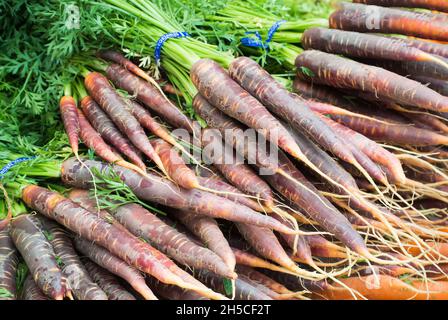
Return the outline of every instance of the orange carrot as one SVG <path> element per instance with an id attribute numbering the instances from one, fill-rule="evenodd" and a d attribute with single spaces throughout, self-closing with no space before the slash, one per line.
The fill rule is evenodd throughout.
<path id="1" fill-rule="evenodd" d="M 70 96 L 63 96 L 60 101 L 60 109 L 61 115 L 65 129 L 68 136 L 70 146 L 75 155 L 79 154 L 78 153 L 78 146 L 80 126 L 78 120 L 78 114 L 77 110 L 76 101 Z"/>
<path id="2" fill-rule="evenodd" d="M 150 76 L 131 61 L 123 56 L 121 53 L 111 50 L 103 50 L 98 52 L 98 56 L 106 60 L 108 60 L 115 63 L 120 65 L 125 68 L 125 69 L 130 71 L 136 75 L 144 79 L 149 82 L 154 81 Z"/>

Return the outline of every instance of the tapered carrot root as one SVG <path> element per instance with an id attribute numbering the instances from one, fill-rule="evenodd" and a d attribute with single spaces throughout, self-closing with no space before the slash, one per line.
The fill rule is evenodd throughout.
<path id="1" fill-rule="evenodd" d="M 437 79 L 427 77 L 418 75 L 411 75 L 414 80 L 418 81 L 444 96 L 448 96 L 448 81 Z"/>
<path id="2" fill-rule="evenodd" d="M 232 250 L 234 254 L 236 259 L 237 265 L 241 265 L 248 266 L 254 268 L 258 268 L 270 270 L 278 272 L 296 275 L 296 273 L 289 270 L 283 267 L 274 264 L 258 257 L 248 252 L 232 247 Z"/>
<path id="3" fill-rule="evenodd" d="M 213 176 L 207 178 L 198 176 L 199 184 L 207 189 L 219 191 L 219 196 L 223 197 L 246 206 L 256 211 L 262 212 L 270 210 L 264 207 L 260 204 L 252 199 L 235 187 L 227 183 L 224 179 L 217 176 Z"/>
<path id="4" fill-rule="evenodd" d="M 150 175 L 150 179 L 137 174 L 135 172 L 119 166 L 110 166 L 105 163 L 89 160 L 83 162 L 88 168 L 98 170 L 106 175 L 115 172 L 140 199 L 154 202 L 174 208 L 189 210 L 195 213 L 223 219 L 251 224 L 262 227 L 266 227 L 281 232 L 295 234 L 296 232 L 272 218 L 256 212 L 249 208 L 238 204 L 226 199 L 210 193 L 195 189 L 188 190 L 178 188 L 169 181 L 161 178 L 154 175 Z M 88 170 L 84 167 L 75 159 L 71 158 L 64 162 L 62 170 L 62 181 L 71 186 L 85 189 L 91 187 L 90 176 Z"/>
<path id="5" fill-rule="evenodd" d="M 394 155 L 377 144 L 373 141 L 355 131 L 352 130 L 326 117 L 321 118 L 330 125 L 336 133 L 349 140 L 360 150 L 370 157 L 374 161 L 388 168 L 393 181 L 404 183 L 406 179 L 400 160 Z"/>
<path id="6" fill-rule="evenodd" d="M 119 258 L 115 256 L 105 249 L 87 240 L 77 237 L 74 242 L 78 251 L 100 266 L 112 273 L 124 279 L 140 294 L 147 300 L 158 300 L 147 285 L 143 277 L 139 271 L 135 269 Z"/>
<path id="7" fill-rule="evenodd" d="M 403 104 L 436 111 L 448 111 L 448 98 L 441 95 L 416 81 L 408 79 L 386 70 L 376 67 L 363 64 L 344 58 L 334 55 L 312 50 L 304 52 L 297 57 L 296 62 L 298 68 L 298 77 L 309 82 L 328 85 L 333 87 L 360 90 L 376 94 Z M 312 74 L 305 75 L 300 69 L 307 68 Z"/>
<path id="8" fill-rule="evenodd" d="M 371 65 L 379 67 L 396 73 L 402 75 L 406 77 L 411 75 L 411 79 L 415 75 L 423 75 L 437 79 L 444 80 L 448 80 L 448 68 L 440 68 L 440 62 L 448 65 L 448 58 L 435 56 L 438 60 L 437 62 L 429 61 L 399 61 L 377 60 L 362 60 L 362 62 Z"/>
<path id="9" fill-rule="evenodd" d="M 88 272 L 92 278 L 104 291 L 107 295 L 109 300 L 136 300 L 136 298 L 130 293 L 119 283 L 117 278 L 106 270 L 100 267 L 91 261 L 87 259 L 83 259 L 84 264 Z"/>
<path id="10" fill-rule="evenodd" d="M 85 85 L 91 96 L 109 116 L 116 125 L 129 139 L 138 149 L 155 162 L 158 167 L 164 172 L 164 168 L 160 159 L 153 149 L 143 129 L 133 115 L 127 110 L 126 106 L 127 102 L 112 87 L 106 77 L 96 72 L 90 72 L 85 78 Z"/>
<path id="11" fill-rule="evenodd" d="M 438 0 L 355 0 L 352 2 L 387 7 L 402 7 L 419 8 L 423 8 L 433 10 L 443 11 L 448 12 L 448 3 Z"/>
<path id="12" fill-rule="evenodd" d="M 238 230 L 255 251 L 257 251 L 261 256 L 266 258 L 277 263 L 285 268 L 302 275 L 304 275 L 307 273 L 305 270 L 301 270 L 289 257 L 282 247 L 278 240 L 272 231 L 268 229 L 251 226 L 239 223 L 237 223 Z"/>
<path id="13" fill-rule="evenodd" d="M 304 131 L 310 136 L 319 144 L 336 155 L 343 160 L 350 163 L 356 163 L 356 161 L 351 153 L 339 139 L 333 135 L 330 129 L 310 110 L 305 101 L 301 101 L 299 97 L 295 96 L 289 92 L 253 60 L 246 57 L 241 57 L 234 60 L 229 67 L 229 73 L 239 84 L 266 105 L 272 111 L 289 123 L 298 131 Z M 305 161 L 302 152 L 298 154 L 291 154 L 300 160 Z"/>
<path id="14" fill-rule="evenodd" d="M 244 266 L 239 264 L 236 269 L 239 274 L 244 275 L 250 279 L 264 285 L 265 286 L 275 292 L 281 295 L 287 295 L 296 294 L 288 289 L 282 284 L 276 281 L 262 273 L 250 267 Z"/>
<path id="15" fill-rule="evenodd" d="M 18 258 L 17 251 L 12 240 L 9 235 L 7 230 L 2 230 L 0 233 L 0 290 L 4 293 L 0 300 L 16 300 L 16 274 L 18 262 Z"/>
<path id="16" fill-rule="evenodd" d="M 137 166 L 145 171 L 146 167 L 134 146 L 130 142 L 127 138 L 125 138 L 108 116 L 89 95 L 81 99 L 81 107 L 85 116 L 87 117 L 92 125 L 104 140 L 111 144 Z"/>
<path id="17" fill-rule="evenodd" d="M 232 298 L 235 300 L 272 300 L 272 298 L 247 282 L 237 278 L 234 283 L 235 296 Z M 194 275 L 208 286 L 209 286 L 215 290 L 224 294 L 226 293 L 226 289 L 224 284 L 218 276 L 212 273 L 205 270 L 199 270 L 194 272 Z"/>
<path id="18" fill-rule="evenodd" d="M 326 258 L 338 258 L 343 259 L 347 258 L 347 253 L 343 249 L 343 248 L 331 242 L 320 236 L 316 235 L 305 236 L 305 238 L 308 243 L 311 250 L 313 256 L 316 256 Z"/>
<path id="19" fill-rule="evenodd" d="M 18 250 L 24 259 L 32 275 L 35 282 L 45 295 L 55 300 L 61 300 L 66 296 L 70 296 L 70 290 L 67 285 L 65 276 L 59 268 L 57 263 L 55 254 L 51 245 L 45 237 L 42 231 L 42 227 L 39 221 L 36 217 L 25 214 L 18 217 L 11 222 L 10 234 L 13 241 Z"/>
<path id="20" fill-rule="evenodd" d="M 320 85 L 310 82 L 301 80 L 298 76 L 294 80 L 292 88 L 293 91 L 302 97 L 308 99 L 312 99 L 326 103 L 343 108 L 350 108 L 352 105 L 350 101 L 346 99 L 341 95 L 339 91 L 329 86 Z M 315 112 L 319 112 L 318 109 L 314 109 Z"/>
<path id="21" fill-rule="evenodd" d="M 173 179 L 173 181 L 183 188 L 190 189 L 199 188 L 200 186 L 199 182 L 196 176 L 192 170 L 186 166 L 183 160 L 177 152 L 177 151 L 173 149 L 171 145 L 165 141 L 161 139 L 155 139 L 151 140 L 151 144 L 158 155 L 167 171 L 169 177 Z"/>
<path id="22" fill-rule="evenodd" d="M 301 174 L 284 154 L 279 153 L 279 163 L 281 168 L 297 181 L 302 184 L 300 185 L 281 175 L 277 174 L 266 176 L 266 180 L 279 192 L 292 202 L 307 212 L 307 214 L 320 224 L 325 230 L 332 233 L 347 246 L 353 250 L 363 255 L 367 251 L 364 241 L 358 233 L 354 230 L 348 221 L 327 199 L 322 197 L 314 186 Z"/>
<path id="23" fill-rule="evenodd" d="M 21 300 L 49 300 L 49 299 L 41 290 L 37 285 L 33 278 L 31 274 L 29 274 L 26 278 L 23 284 L 22 292 L 21 296 Z"/>
<path id="24" fill-rule="evenodd" d="M 405 10 L 393 9 L 376 6 L 369 6 L 361 4 L 343 3 L 340 8 L 329 17 L 330 28 L 362 32 L 377 32 L 384 33 L 401 34 L 436 40 L 448 41 L 448 27 L 446 18 L 441 14 L 437 14 L 414 12 Z M 376 15 L 376 21 L 372 21 L 372 15 Z"/>
<path id="25" fill-rule="evenodd" d="M 131 61 L 123 56 L 121 53 L 111 50 L 103 50 L 98 52 L 98 56 L 104 59 L 115 63 L 120 65 L 134 74 L 149 82 L 155 81 L 146 73 L 146 72 L 141 69 Z"/>
<path id="26" fill-rule="evenodd" d="M 78 116 L 76 103 L 73 97 L 69 96 L 63 96 L 60 101 L 60 110 L 65 130 L 68 136 L 70 146 L 75 155 L 79 154 L 78 153 L 79 133 L 80 129 L 78 120 Z"/>
<path id="27" fill-rule="evenodd" d="M 324 280 L 319 280 L 317 281 L 304 279 L 301 277 L 285 273 L 264 269 L 260 271 L 266 275 L 283 285 L 290 290 L 295 291 L 308 291 L 313 293 L 322 291 L 322 290 L 327 288 L 330 285 Z"/>
<path id="28" fill-rule="evenodd" d="M 186 236 L 161 220 L 144 208 L 137 204 L 126 204 L 111 210 L 114 217 L 136 236 L 144 239 L 157 248 L 180 263 L 187 266 L 200 269 L 207 269 L 217 274 L 227 278 L 235 278 L 236 274 L 226 266 L 222 260 L 212 251 L 198 245 L 192 241 Z"/>
<path id="29" fill-rule="evenodd" d="M 228 115 L 240 121 L 249 127 L 256 130 L 271 142 L 295 157 L 300 158 L 301 154 L 300 149 L 282 125 L 269 112 L 260 102 L 232 80 L 225 70 L 214 61 L 207 59 L 201 59 L 194 64 L 190 72 L 190 77 L 200 93 L 210 103 Z M 214 90 L 219 83 L 223 90 Z"/>
<path id="30" fill-rule="evenodd" d="M 169 131 L 153 118 L 149 112 L 143 107 L 138 103 L 132 100 L 129 100 L 127 106 L 128 109 L 132 114 L 139 122 L 142 127 L 148 130 L 155 135 L 161 138 L 177 148 L 186 154 L 186 150 L 177 142 L 175 138 L 172 137 Z"/>
<path id="31" fill-rule="evenodd" d="M 192 133 L 194 132 L 193 124 L 191 120 L 185 115 L 168 99 L 153 85 L 141 79 L 125 69 L 118 65 L 113 64 L 108 67 L 106 71 L 108 78 L 112 80 L 116 86 L 125 90 L 130 94 L 137 97 L 137 99 L 161 116 L 175 128 L 183 128 Z"/>
<path id="32" fill-rule="evenodd" d="M 375 300 L 408 300 L 413 299 L 424 300 L 434 298 L 442 298 L 448 295 L 447 287 L 445 283 L 437 285 L 433 285 L 429 281 L 427 290 L 422 282 L 417 282 L 410 285 L 396 278 L 385 275 L 372 275 L 365 277 L 354 277 L 339 280 L 350 288 L 354 290 L 358 298 L 365 298 Z M 327 299 L 338 300 L 353 299 L 353 295 L 347 289 L 339 287 L 338 285 L 334 285 L 321 292 Z"/>
<path id="33" fill-rule="evenodd" d="M 265 202 L 267 207 L 273 207 L 273 196 L 270 188 L 265 181 L 260 178 L 251 168 L 233 154 L 233 149 L 225 145 L 221 138 L 221 135 L 213 130 L 205 129 L 202 136 L 202 142 L 204 149 L 205 156 L 211 161 L 221 174 L 236 187 L 245 193 L 250 194 Z"/>
<path id="34" fill-rule="evenodd" d="M 448 145 L 448 137 L 433 131 L 414 127 L 413 126 L 390 124 L 380 124 L 371 120 L 347 116 L 332 115 L 331 117 L 338 122 L 355 131 L 356 131 L 369 138 L 377 141 L 381 141 L 393 144 L 405 144 L 425 146 L 430 145 Z"/>
<path id="35" fill-rule="evenodd" d="M 97 155 L 104 160 L 110 163 L 116 163 L 131 170 L 134 170 L 142 174 L 146 174 L 141 168 L 124 160 L 113 151 L 106 143 L 99 134 L 90 124 L 82 112 L 83 111 L 78 110 L 78 116 L 80 127 L 80 135 L 82 140 L 90 149 L 94 150 Z"/>
<path id="36" fill-rule="evenodd" d="M 148 277 L 147 282 L 152 289 L 153 289 L 156 294 L 162 298 L 169 300 L 209 300 L 209 299 L 195 292 L 190 290 L 186 290 L 172 285 L 168 285 L 163 283 L 152 277 Z"/>
<path id="37" fill-rule="evenodd" d="M 236 262 L 235 257 L 231 249 L 229 244 L 224 236 L 217 223 L 213 218 L 193 214 L 187 211 L 179 211 L 176 212 L 176 217 L 195 235 L 211 250 L 221 257 L 221 258 L 232 271 L 234 270 Z"/>
<path id="38" fill-rule="evenodd" d="M 62 270 L 75 296 L 79 300 L 107 300 L 107 296 L 97 284 L 92 280 L 73 247 L 72 242 L 65 230 L 62 229 L 59 225 L 48 219 L 39 215 L 39 219 L 45 229 L 51 236 L 49 240 L 54 250 L 55 254 L 61 261 L 64 266 Z"/>
<path id="39" fill-rule="evenodd" d="M 400 41 L 406 44 L 419 49 L 426 52 L 443 57 L 448 58 L 448 46 L 445 44 L 441 44 L 433 42 L 416 39 L 414 39 L 407 37 L 409 38 L 394 38 L 398 41 Z"/>
<path id="40" fill-rule="evenodd" d="M 438 69 L 448 69 L 448 64 L 439 58 L 414 47 L 405 44 L 392 38 L 380 36 L 347 31 L 343 31 L 334 29 L 318 28 L 311 28 L 304 32 L 301 41 L 305 49 L 313 49 L 335 54 L 341 54 L 352 57 L 374 59 L 381 59 L 397 61 L 430 61 L 438 65 Z"/>
<path id="41" fill-rule="evenodd" d="M 221 134 L 221 136 L 226 137 L 226 143 L 230 144 L 247 159 L 249 164 L 256 164 L 260 167 L 275 173 L 278 168 L 265 152 L 256 147 L 256 139 L 250 135 L 245 135 L 244 130 L 247 129 L 238 122 L 210 104 L 205 98 L 198 93 L 193 100 L 193 107 L 196 113 L 202 117 L 207 123 L 209 127 L 219 130 Z M 229 140 L 226 135 L 232 134 L 231 135 Z"/>
<path id="42" fill-rule="evenodd" d="M 175 264 L 160 252 L 155 249 L 148 244 L 141 241 L 104 220 L 93 213 L 86 210 L 70 200 L 65 198 L 59 194 L 34 185 L 29 185 L 23 189 L 22 198 L 27 205 L 68 228 L 87 240 L 93 241 L 107 249 L 112 253 L 143 272 L 156 276 L 162 282 L 192 289 L 198 289 L 196 286 L 192 285 L 176 274 L 172 273 L 171 270 L 176 268 Z"/>

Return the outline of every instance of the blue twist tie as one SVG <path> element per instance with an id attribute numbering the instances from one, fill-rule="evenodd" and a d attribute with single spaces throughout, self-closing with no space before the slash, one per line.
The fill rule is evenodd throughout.
<path id="1" fill-rule="evenodd" d="M 252 32 L 245 32 L 245 34 L 253 34 L 255 35 L 257 39 L 246 37 L 241 39 L 241 43 L 245 46 L 263 48 L 267 50 L 269 46 L 269 42 L 271 42 L 273 37 L 275 33 L 279 28 L 282 23 L 286 22 L 286 20 L 281 20 L 274 23 L 269 30 L 267 35 L 267 39 L 263 42 L 261 37 L 258 31 Z"/>
<path id="2" fill-rule="evenodd" d="M 168 39 L 175 38 L 189 37 L 189 34 L 186 32 L 172 32 L 162 35 L 157 41 L 154 53 L 155 58 L 157 66 L 160 66 L 161 52 L 162 48 L 164 44 Z"/>
<path id="3" fill-rule="evenodd" d="M 30 157 L 24 157 L 18 158 L 6 164 L 0 171 L 0 179 L 13 167 L 18 164 L 22 162 L 28 161 L 37 158 L 34 156 Z"/>

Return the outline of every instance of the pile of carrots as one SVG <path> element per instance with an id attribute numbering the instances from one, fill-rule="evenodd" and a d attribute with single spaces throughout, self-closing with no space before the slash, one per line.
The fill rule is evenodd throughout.
<path id="1" fill-rule="evenodd" d="M 197 91 L 192 103 L 196 117 L 201 119 L 203 129 L 176 106 L 176 96 L 184 94 L 169 84 L 162 85 L 117 50 L 100 51 L 93 58 L 97 71 L 83 69 L 74 82 L 66 84 L 60 103 L 60 113 L 73 157 L 46 163 L 54 167 L 54 174 L 42 175 L 21 165 L 13 169 L 22 180 L 10 187 L 19 191 L 20 214 L 3 222 L 0 232 L 0 299 L 48 300 L 223 299 L 254 300 L 340 299 L 448 299 L 447 151 L 448 137 L 448 5 L 438 1 L 361 0 L 340 4 L 329 18 L 329 28 L 309 28 L 300 39 L 305 50 L 297 56 L 294 83 L 288 89 L 254 60 L 244 56 L 233 59 L 226 69 L 212 59 L 197 59 L 190 70 L 190 79 Z M 106 179 L 112 179 L 134 197 L 118 196 Z M 265 139 L 269 152 L 257 140 L 245 135 L 249 128 Z M 19 264 L 27 265 L 28 277 L 16 277 Z M 395 7 L 421 8 L 429 11 L 421 12 Z M 94 156 L 86 157 L 85 149 L 90 149 Z M 203 150 L 199 158 L 194 150 Z"/>

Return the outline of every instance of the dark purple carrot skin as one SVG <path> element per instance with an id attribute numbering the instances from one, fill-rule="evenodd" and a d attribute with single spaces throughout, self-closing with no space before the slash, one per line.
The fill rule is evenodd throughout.
<path id="1" fill-rule="evenodd" d="M 388 151 L 381 147 L 373 141 L 355 131 L 340 124 L 326 117 L 322 117 L 333 129 L 336 133 L 349 140 L 355 146 L 360 150 L 369 156 L 373 161 L 386 167 L 393 173 L 393 180 L 397 182 L 404 182 L 406 179 L 403 170 L 401 166 L 400 160 Z"/>
<path id="2" fill-rule="evenodd" d="M 437 79 L 427 77 L 418 75 L 412 75 L 414 76 L 410 76 L 415 80 L 418 81 L 444 96 L 448 96 L 448 81 Z"/>
<path id="3" fill-rule="evenodd" d="M 216 253 L 224 261 L 231 271 L 233 271 L 235 267 L 235 257 L 230 247 L 230 246 L 219 227 L 215 219 L 205 216 L 198 215 L 185 211 L 178 210 L 176 213 L 176 218 L 192 232 L 196 236 L 212 251 Z"/>
<path id="4" fill-rule="evenodd" d="M 69 142 L 73 152 L 76 154 L 78 153 L 79 133 L 80 128 L 79 127 L 76 102 L 73 97 L 69 96 L 63 96 L 60 101 L 60 110 L 65 130 L 68 136 Z"/>
<path id="5" fill-rule="evenodd" d="M 200 186 L 196 176 L 190 168 L 186 166 L 183 159 L 173 147 L 163 139 L 151 139 L 151 144 L 158 155 L 167 171 L 170 178 L 176 183 L 180 186 L 187 189 L 192 189 L 197 188 Z"/>
<path id="6" fill-rule="evenodd" d="M 257 282 L 262 284 L 275 292 L 279 294 L 289 294 L 292 292 L 283 285 L 262 273 L 253 268 L 247 266 L 241 265 L 237 265 L 236 268 L 238 275 L 244 275 L 250 279 Z"/>
<path id="7" fill-rule="evenodd" d="M 131 61 L 123 56 L 121 53 L 111 50 L 103 50 L 98 52 L 98 56 L 104 59 L 115 63 L 120 65 L 134 74 L 148 81 L 151 81 L 151 77 Z"/>
<path id="8" fill-rule="evenodd" d="M 20 299 L 21 300 L 50 300 L 41 290 L 37 285 L 34 280 L 31 274 L 28 274 L 28 275 L 23 285 L 22 292 Z"/>
<path id="9" fill-rule="evenodd" d="M 184 283 L 180 278 L 173 274 L 169 269 L 176 265 L 161 253 L 149 245 L 132 236 L 128 233 L 100 218 L 95 214 L 82 208 L 81 206 L 57 193 L 41 187 L 30 185 L 25 187 L 22 194 L 22 198 L 28 206 L 38 211 L 49 218 L 55 220 L 80 236 L 96 243 L 143 272 L 153 275 L 163 282 L 175 284 Z"/>
<path id="10" fill-rule="evenodd" d="M 256 97 L 274 113 L 293 126 L 296 130 L 305 132 L 319 144 L 328 150 L 330 150 L 341 159 L 350 163 L 354 163 L 354 158 L 350 151 L 346 148 L 344 143 L 337 138 L 331 131 L 309 108 L 304 100 L 289 92 L 258 64 L 250 58 L 245 57 L 241 57 L 234 60 L 229 67 L 229 73 L 240 85 Z"/>
<path id="11" fill-rule="evenodd" d="M 285 129 L 271 113 L 254 97 L 246 91 L 237 83 L 231 79 L 228 73 L 217 63 L 209 59 L 201 59 L 194 64 L 190 72 L 190 77 L 200 93 L 208 102 L 230 116 L 240 121 L 249 127 L 256 130 L 274 144 L 278 146 L 290 154 L 296 157 L 300 154 L 298 147 Z"/>
<path id="12" fill-rule="evenodd" d="M 404 43 L 393 38 L 387 37 L 348 31 L 343 31 L 335 29 L 319 28 L 312 28 L 305 31 L 301 39 L 301 43 L 305 49 L 313 49 L 336 54 L 340 54 L 353 57 L 375 59 L 381 59 L 397 61 L 424 61 L 429 60 L 427 53 Z"/>
<path id="13" fill-rule="evenodd" d="M 357 191 L 357 186 L 355 181 L 351 175 L 344 170 L 342 166 L 324 151 L 314 144 L 310 139 L 300 132 L 296 131 L 291 128 L 290 133 L 301 147 L 303 153 L 311 162 L 316 164 L 322 172 L 326 173 L 327 175 L 335 181 L 344 186 L 351 191 Z"/>
<path id="14" fill-rule="evenodd" d="M 81 107 L 83 112 L 97 132 L 101 135 L 102 138 L 123 154 L 133 163 L 143 170 L 147 169 L 139 154 L 139 152 L 126 137 L 125 138 L 109 117 L 90 96 L 86 96 L 81 101 Z"/>
<path id="15" fill-rule="evenodd" d="M 113 81 L 116 86 L 127 91 L 131 95 L 136 96 L 138 100 L 162 117 L 175 128 L 182 128 L 187 130 L 191 133 L 193 133 L 193 122 L 185 115 L 169 100 L 163 96 L 157 88 L 118 65 L 112 64 L 107 68 L 106 72 L 109 79 Z"/>
<path id="16" fill-rule="evenodd" d="M 54 222 L 42 216 L 38 216 L 43 227 L 50 235 L 49 241 L 53 247 L 55 254 L 61 261 L 63 265 L 62 271 L 67 278 L 67 280 L 73 293 L 78 300 L 107 300 L 107 296 L 96 283 L 92 280 L 73 247 L 73 244 L 66 231 L 60 226 Z"/>
<path id="17" fill-rule="evenodd" d="M 233 154 L 233 148 L 226 146 L 221 137 L 221 135 L 205 128 L 202 137 L 202 144 L 205 150 L 209 150 L 213 152 L 213 155 L 207 155 L 205 151 L 204 153 L 207 157 L 224 177 L 234 186 L 245 193 L 256 196 L 269 207 L 273 206 L 273 197 L 272 192 L 267 183 L 263 180 L 247 165 Z"/>
<path id="18" fill-rule="evenodd" d="M 294 80 L 292 89 L 296 93 L 302 97 L 308 99 L 313 99 L 334 105 L 340 107 L 344 108 L 352 106 L 351 102 L 343 97 L 340 92 L 333 88 L 328 86 L 320 85 L 316 84 L 306 81 L 301 80 L 298 76 Z"/>
<path id="19" fill-rule="evenodd" d="M 234 300 L 272 300 L 272 298 L 267 295 L 259 290 L 248 283 L 244 281 L 239 278 L 237 278 L 234 283 L 235 289 L 235 295 Z M 194 276 L 211 288 L 216 291 L 226 294 L 226 292 L 222 278 L 215 274 L 205 270 L 194 270 L 193 272 Z"/>
<path id="20" fill-rule="evenodd" d="M 265 177 L 271 186 L 290 201 L 302 209 L 325 230 L 333 234 L 348 247 L 356 252 L 365 251 L 365 245 L 362 238 L 352 227 L 348 220 L 325 198 L 319 195 L 319 191 L 312 185 L 284 154 L 279 152 L 279 160 L 280 168 L 309 189 L 307 190 L 300 185 L 281 175 L 276 174 Z"/>
<path id="21" fill-rule="evenodd" d="M 376 66 L 396 73 L 404 76 L 408 76 L 423 75 L 433 78 L 441 80 L 448 80 L 448 72 L 447 68 L 440 68 L 440 64 L 432 61 L 400 61 L 378 60 L 374 60 L 370 59 L 366 60 L 363 59 L 362 62 L 367 64 Z M 437 58 L 443 61 L 448 64 L 448 58 L 438 57 Z"/>
<path id="22" fill-rule="evenodd" d="M 348 116 L 332 115 L 331 118 L 349 128 L 367 137 L 376 141 L 381 141 L 394 144 L 408 144 L 417 146 L 440 145 L 448 145 L 448 137 L 433 131 L 412 126 L 389 124 L 378 124 L 377 122 L 364 118 L 359 118 Z"/>
<path id="23" fill-rule="evenodd" d="M 304 279 L 300 277 L 289 274 L 283 273 L 278 272 L 265 269 L 260 269 L 260 273 L 261 272 L 266 275 L 282 284 L 290 290 L 293 291 L 300 291 L 307 290 L 311 292 L 318 292 L 324 288 L 328 287 L 328 284 L 324 280 L 320 280 L 316 281 Z"/>
<path id="24" fill-rule="evenodd" d="M 441 0 L 354 0 L 353 3 L 361 3 L 371 5 L 376 5 L 386 7 L 400 7 L 421 8 L 448 12 L 448 2 Z"/>
<path id="25" fill-rule="evenodd" d="M 0 287 L 5 293 L 9 293 L 8 296 L 0 297 L 0 300 L 16 300 L 16 274 L 18 262 L 18 258 L 17 251 L 11 238 L 10 238 L 8 229 L 0 231 Z"/>
<path id="26" fill-rule="evenodd" d="M 107 250 L 87 240 L 77 237 L 74 241 L 77 250 L 92 261 L 103 268 L 127 281 L 133 288 L 147 300 L 157 300 L 157 299 L 152 292 L 146 285 L 145 280 L 141 273 L 116 256 L 112 254 Z"/>
<path id="27" fill-rule="evenodd" d="M 235 278 L 236 274 L 226 266 L 219 256 L 210 250 L 200 246 L 193 242 L 186 236 L 161 220 L 152 213 L 141 206 L 137 204 L 126 204 L 111 210 L 112 215 L 122 224 L 136 236 L 144 239 L 157 248 L 181 264 L 195 268 L 202 269 L 207 269 L 224 277 L 231 278 Z"/>
<path id="28" fill-rule="evenodd" d="M 49 297 L 56 300 L 62 300 L 70 291 L 67 285 L 66 279 L 59 267 L 56 258 L 53 248 L 43 233 L 43 229 L 37 217 L 25 214 L 16 218 L 11 222 L 10 235 L 16 247 L 25 261 L 32 275 L 34 280 L 43 293 Z"/>
<path id="29" fill-rule="evenodd" d="M 165 284 L 152 277 L 147 277 L 146 281 L 149 285 L 159 297 L 169 300 L 209 300 L 209 299 L 195 292 L 190 290 L 186 290 L 176 286 L 170 285 Z"/>
<path id="30" fill-rule="evenodd" d="M 107 78 L 96 72 L 90 72 L 85 79 L 85 85 L 91 96 L 101 107 L 106 112 L 122 133 L 126 135 L 133 144 L 142 152 L 156 163 L 160 167 L 160 160 L 154 151 L 143 129 L 133 115 L 128 110 L 126 107 L 127 102 L 124 98 L 120 96 L 110 84 Z"/>
<path id="31" fill-rule="evenodd" d="M 330 54 L 313 50 L 308 50 L 300 54 L 296 60 L 296 65 L 299 69 L 297 74 L 300 79 L 319 84 L 327 85 L 339 88 L 354 89 L 375 93 L 403 104 L 437 111 L 443 111 L 448 110 L 448 98 L 441 95 L 416 81 L 408 79 L 386 70 L 376 67 L 363 64 L 344 58 Z M 308 69 L 307 75 L 301 71 L 302 66 Z"/>
<path id="32" fill-rule="evenodd" d="M 100 267 L 91 261 L 87 259 L 83 259 L 84 264 L 87 270 L 92 278 L 102 289 L 107 295 L 109 300 L 136 300 L 134 296 L 125 289 L 119 282 L 117 278 L 106 270 Z"/>
<path id="33" fill-rule="evenodd" d="M 99 134 L 90 124 L 86 118 L 82 111 L 78 110 L 78 116 L 80 127 L 80 135 L 82 140 L 86 146 L 95 151 L 95 152 L 99 157 L 108 162 L 113 163 L 123 159 L 115 153 L 106 143 Z"/>
<path id="34" fill-rule="evenodd" d="M 273 172 L 277 170 L 277 166 L 272 163 L 267 155 L 259 150 L 259 148 L 253 147 L 256 141 L 250 141 L 239 146 L 238 143 L 240 143 L 249 137 L 244 135 L 244 130 L 248 129 L 238 122 L 210 104 L 205 98 L 198 93 L 193 100 L 193 107 L 196 113 L 202 117 L 207 123 L 209 127 L 219 130 L 222 136 L 226 136 L 230 131 L 232 134 L 230 139 L 226 139 L 226 143 L 231 143 L 234 148 L 244 156 L 248 160 L 250 164 L 256 164 Z"/>
<path id="35" fill-rule="evenodd" d="M 297 265 L 292 261 L 281 245 L 273 232 L 269 229 L 256 227 L 239 223 L 236 223 L 237 227 L 239 231 L 243 237 L 251 246 L 261 256 L 275 262 L 284 267 L 290 270 L 295 271 L 298 269 Z"/>
<path id="36" fill-rule="evenodd" d="M 128 109 L 139 122 L 143 128 L 148 130 L 155 135 L 170 143 L 174 145 L 176 141 L 170 134 L 170 132 L 152 117 L 150 113 L 145 108 L 135 101 L 129 99 L 127 107 Z"/>
<path id="37" fill-rule="evenodd" d="M 246 206 L 256 211 L 264 212 L 266 210 L 259 203 L 252 199 L 235 187 L 226 182 L 223 177 L 216 176 L 209 177 L 197 177 L 201 186 L 211 189 L 224 192 L 229 192 L 228 194 L 220 193 L 219 196 L 223 197 L 232 201 Z"/>
<path id="38" fill-rule="evenodd" d="M 448 46 L 445 44 L 438 43 L 427 41 L 417 39 L 405 38 L 394 38 L 398 41 L 400 41 L 414 47 L 426 52 L 443 57 L 448 58 Z"/>
<path id="39" fill-rule="evenodd" d="M 188 190 L 179 188 L 169 181 L 154 175 L 149 175 L 150 179 L 125 168 L 118 166 L 110 166 L 106 163 L 95 161 L 87 160 L 82 162 L 91 169 L 96 169 L 105 174 L 110 174 L 113 170 L 134 193 L 141 199 L 146 201 L 155 202 L 172 208 L 188 210 L 195 213 L 213 217 L 257 225 L 257 226 L 270 228 L 279 232 L 290 233 L 295 233 L 292 229 L 288 228 L 272 218 L 257 212 L 247 207 L 238 204 L 226 199 L 210 193 L 195 189 Z M 62 179 L 65 184 L 82 189 L 87 189 L 91 187 L 91 177 L 88 171 L 80 162 L 73 158 L 64 161 L 62 172 Z"/>
<path id="40" fill-rule="evenodd" d="M 343 3 L 341 8 L 333 13 L 328 20 L 331 28 L 351 31 L 398 34 L 402 34 L 412 36 L 443 41 L 448 41 L 448 30 L 447 19 L 441 14 L 422 13 L 403 10 L 349 3 Z"/>

